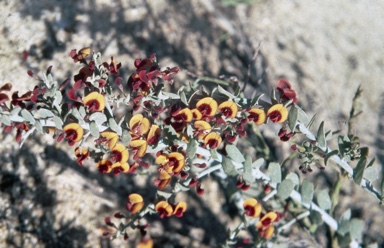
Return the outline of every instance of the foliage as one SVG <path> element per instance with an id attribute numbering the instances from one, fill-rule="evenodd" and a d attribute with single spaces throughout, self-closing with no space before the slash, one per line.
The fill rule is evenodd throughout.
<path id="1" fill-rule="evenodd" d="M 0 118 L 4 132 L 16 132 L 16 139 L 21 145 L 32 133 L 49 134 L 58 142 L 65 140 L 69 146 L 74 146 L 74 155 L 80 167 L 90 157 L 101 174 L 112 173 L 118 177 L 141 172 L 156 173 L 156 178 L 153 183 L 158 189 L 155 202 L 151 202 L 135 192 L 127 196 L 126 210 L 117 212 L 113 217 L 121 223 L 115 224 L 109 216 L 105 218 L 106 227 L 101 235 L 112 238 L 122 236 L 128 240 L 127 228 L 138 229 L 142 236 L 138 247 L 150 247 L 154 244 L 147 231 L 149 225 L 141 225 L 148 214 L 158 214 L 160 218 L 181 217 L 188 213 L 188 203 L 177 200 L 180 192 L 194 191 L 199 195 L 204 194 L 204 178 L 213 173 L 230 183 L 236 181 L 237 190 L 226 189 L 241 213 L 238 227 L 229 231 L 227 241 L 222 246 L 247 244 L 262 245 L 268 243 L 281 243 L 290 226 L 296 222 L 301 223 L 301 227 L 313 233 L 323 222 L 330 228 L 332 239 L 340 244 L 355 244 L 360 241 L 364 224 L 361 220 L 352 217 L 349 209 L 338 220 L 333 216 L 342 179 L 353 178 L 354 182 L 372 194 L 381 202 L 384 194 L 372 185 L 378 178 L 373 159 L 368 162 L 368 148 L 360 147 L 358 138 L 350 133 L 337 137 L 338 149 L 331 149 L 328 145 L 333 137 L 332 132 L 325 129 L 325 121 L 315 128 L 316 136 L 311 132 L 313 121 L 297 104 L 298 98 L 291 84 L 286 79 L 279 79 L 271 95 L 267 100 L 260 93 L 249 99 L 244 97 L 240 87 L 236 84 L 217 85 L 210 93 L 200 85 L 198 78 L 194 83 L 181 86 L 176 92 L 166 91 L 173 82 L 173 75 L 178 73 L 179 67 L 161 69 L 154 54 L 144 59 L 136 59 L 134 63 L 136 70 L 129 77 L 125 85 L 119 71 L 122 63 L 115 63 L 113 56 L 109 62 L 103 62 L 100 53 L 93 53 L 89 47 L 78 51 L 72 50 L 69 55 L 75 63 L 80 63 L 82 67 L 74 77 L 74 85 L 69 78 L 60 83 L 54 80 L 51 66 L 43 76 L 40 83 L 31 90 L 21 95 L 16 91 L 9 97 L 7 93 L 12 90 L 12 83 L 5 84 L 0 89 Z M 265 151 L 256 158 L 243 152 L 239 146 L 253 130 L 261 142 L 254 146 L 262 147 L 263 136 L 259 129 L 260 125 L 277 126 L 279 130 L 277 136 L 281 142 L 290 142 L 293 156 L 288 159 L 297 158 L 300 163 L 299 168 L 303 175 L 307 173 L 319 173 L 327 168 L 339 173 L 338 186 L 332 189 L 319 189 L 307 178 L 302 179 L 279 163 L 270 160 Z M 357 115 L 352 107 L 349 125 Z M 333 169 L 327 166 L 331 160 L 336 165 Z M 353 107 L 360 93 L 358 88 Z M 250 188 L 256 190 L 251 194 L 247 193 Z M 240 234 L 241 229 L 249 232 Z M 321 170 L 314 172 L 314 166 Z M 30 77 L 36 77 L 29 71 Z"/>

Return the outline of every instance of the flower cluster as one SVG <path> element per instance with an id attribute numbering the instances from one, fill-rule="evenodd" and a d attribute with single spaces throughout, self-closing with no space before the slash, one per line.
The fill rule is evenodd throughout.
<path id="1" fill-rule="evenodd" d="M 95 166 L 100 173 L 112 173 L 116 175 L 124 173 L 132 174 L 139 170 L 153 169 L 157 174 L 154 184 L 160 192 L 170 194 L 166 197 L 157 195 L 158 202 L 145 207 L 144 198 L 136 193 L 129 195 L 126 210 L 130 213 L 127 217 L 120 213 L 115 215 L 116 218 L 128 218 L 131 224 L 148 213 L 158 212 L 160 218 L 173 216 L 182 217 L 188 207 L 186 201 L 173 204 L 177 191 L 196 188 L 196 193 L 200 195 L 204 192 L 199 174 L 208 165 L 198 160 L 211 160 L 216 152 L 230 157 L 227 147 L 235 147 L 240 138 L 248 135 L 250 125 L 270 124 L 283 126 L 278 135 L 282 141 L 287 141 L 294 135 L 294 130 L 287 131 L 289 109 L 297 102 L 296 94 L 289 82 L 283 79 L 278 80 L 276 90 L 278 97 L 273 96 L 270 102 L 243 98 L 219 86 L 210 93 L 191 87 L 179 90 L 177 94 L 166 92 L 163 85 L 173 83 L 172 76 L 178 73 L 178 67 L 161 69 L 154 53 L 148 58 L 134 60 L 135 72 L 130 75 L 125 86 L 121 83 L 122 79 L 119 75 L 120 64 L 112 56 L 110 62 L 102 62 L 99 54 L 93 54 L 90 48 L 84 48 L 78 51 L 74 49 L 69 54 L 75 63 L 79 63 L 83 66 L 73 78 L 73 85 L 66 79 L 61 85 L 52 80 L 50 67 L 44 79 L 45 86 L 38 86 L 19 97 L 18 91 L 13 93 L 11 99 L 4 93 L 11 90 L 12 85 L 6 84 L 0 88 L 0 100 L 4 129 L 7 133 L 16 128 L 16 138 L 19 142 L 24 139 L 35 129 L 43 133 L 50 133 L 58 142 L 65 140 L 69 146 L 74 146 L 74 156 L 81 167 L 88 158 L 93 158 Z M 244 202 L 245 215 L 260 219 L 256 226 L 260 237 L 267 239 L 271 238 L 274 231 L 274 225 L 279 219 L 274 211 L 262 215 L 262 205 L 252 197 Z M 239 189 L 246 190 L 250 188 L 255 179 L 244 181 L 242 175 L 237 185 Z M 212 157 L 198 154 L 197 148 L 212 151 Z M 144 228 L 137 223 L 136 227 L 143 232 L 143 244 L 148 241 Z M 105 222 L 110 228 L 116 226 L 107 218 Z M 123 94 L 115 95 L 114 87 L 118 88 Z M 124 237 L 129 238 L 124 231 Z"/>

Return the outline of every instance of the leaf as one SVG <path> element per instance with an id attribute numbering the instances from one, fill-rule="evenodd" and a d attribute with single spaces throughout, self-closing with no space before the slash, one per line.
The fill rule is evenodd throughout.
<path id="1" fill-rule="evenodd" d="M 357 240 L 361 239 L 362 234 L 364 226 L 364 221 L 356 218 L 354 218 L 350 221 L 349 230 L 350 234 L 353 239 Z"/>
<path id="2" fill-rule="evenodd" d="M 86 112 L 84 106 L 80 106 L 79 109 L 78 109 L 81 116 L 83 119 L 86 115 Z"/>
<path id="3" fill-rule="evenodd" d="M 220 93 L 225 95 L 229 97 L 231 99 L 235 99 L 236 97 L 234 95 L 227 91 L 223 88 L 220 86 L 217 87 L 217 88 Z"/>
<path id="4" fill-rule="evenodd" d="M 245 180 L 247 184 L 250 184 L 255 181 L 254 180 L 252 173 L 252 160 L 251 156 L 247 154 L 245 157 L 244 166 L 243 179 Z"/>
<path id="5" fill-rule="evenodd" d="M 157 196 L 158 195 L 166 199 L 167 200 L 174 194 L 163 191 L 158 190 L 157 192 Z"/>
<path id="6" fill-rule="evenodd" d="M 337 235 L 337 242 L 339 247 L 350 247 L 351 242 L 351 238 L 349 234 L 347 233 L 344 235 Z"/>
<path id="7" fill-rule="evenodd" d="M 317 132 L 316 139 L 319 146 L 322 150 L 325 150 L 327 145 L 326 142 L 324 128 L 324 121 L 322 121 Z"/>
<path id="8" fill-rule="evenodd" d="M 32 124 L 32 125 L 35 124 L 35 120 L 31 113 L 25 109 L 24 108 L 21 112 L 21 115 L 24 119 L 26 121 Z"/>
<path id="9" fill-rule="evenodd" d="M 40 134 L 44 134 L 43 127 L 43 125 L 38 121 L 36 121 L 35 124 L 36 129 Z"/>
<path id="10" fill-rule="evenodd" d="M 233 160 L 239 163 L 241 163 L 245 161 L 245 160 L 243 155 L 235 145 L 234 145 L 229 144 L 225 146 L 225 150 L 226 150 L 228 157 L 229 157 Z"/>
<path id="11" fill-rule="evenodd" d="M 189 140 L 189 141 L 187 145 L 186 153 L 188 157 L 192 159 L 193 158 L 195 157 L 197 149 L 197 145 L 198 145 L 196 140 L 193 139 Z"/>
<path id="12" fill-rule="evenodd" d="M 109 118 L 108 123 L 109 123 L 109 127 L 114 131 L 120 136 L 122 133 L 122 129 L 116 122 L 114 118 Z"/>
<path id="13" fill-rule="evenodd" d="M 107 121 L 107 119 L 106 115 L 100 112 L 96 112 L 91 115 L 90 114 L 89 120 L 92 121 L 96 122 L 99 126 L 100 125 Z"/>
<path id="14" fill-rule="evenodd" d="M 314 211 L 314 210 L 310 212 L 310 216 L 309 217 L 312 223 L 316 225 L 321 225 L 323 222 L 322 216 L 318 211 Z"/>
<path id="15" fill-rule="evenodd" d="M 356 166 L 353 170 L 353 180 L 354 180 L 356 184 L 361 185 L 361 184 L 363 177 L 366 166 L 367 159 L 365 158 L 367 157 L 361 157 L 358 162 Z"/>
<path id="16" fill-rule="evenodd" d="M 62 130 L 63 122 L 58 116 L 54 116 L 53 119 L 54 122 L 57 129 Z"/>
<path id="17" fill-rule="evenodd" d="M 123 130 L 121 138 L 122 143 L 126 146 L 128 146 L 130 143 L 132 139 L 131 135 L 129 134 L 128 130 Z"/>
<path id="18" fill-rule="evenodd" d="M 373 182 L 379 178 L 379 174 L 377 168 L 378 167 L 372 167 L 374 166 L 368 167 L 368 165 L 366 170 L 365 168 L 364 174 L 364 178 L 370 182 L 372 183 Z"/>
<path id="19" fill-rule="evenodd" d="M 179 96 L 180 94 L 180 99 L 187 107 L 189 105 L 184 91 L 180 91 Z"/>
<path id="20" fill-rule="evenodd" d="M 317 194 L 317 200 L 319 207 L 323 209 L 324 210 L 328 210 L 332 207 L 332 203 L 329 195 L 327 191 L 325 190 L 320 190 Z"/>
<path id="21" fill-rule="evenodd" d="M 252 168 L 258 169 L 262 166 L 264 165 L 265 161 L 265 159 L 264 158 L 260 158 L 258 159 L 252 163 Z"/>
<path id="22" fill-rule="evenodd" d="M 330 157 L 331 157 L 338 154 L 339 153 L 338 150 L 332 150 L 331 152 L 327 153 L 324 159 L 324 164 L 327 165 L 327 163 Z"/>
<path id="23" fill-rule="evenodd" d="M 8 115 L 3 114 L 1 117 L 1 123 L 2 123 L 7 126 L 11 125 L 11 121 Z"/>
<path id="24" fill-rule="evenodd" d="M 327 141 L 332 139 L 333 135 L 332 129 L 331 131 L 330 129 L 327 133 L 326 131 L 325 138 Z"/>
<path id="25" fill-rule="evenodd" d="M 238 174 L 237 170 L 236 170 L 235 166 L 230 158 L 223 156 L 222 164 L 224 172 L 229 176 L 233 176 Z"/>
<path id="26" fill-rule="evenodd" d="M 218 156 L 217 151 L 216 149 L 210 149 L 210 152 L 212 159 L 217 160 L 218 160 Z"/>
<path id="27" fill-rule="evenodd" d="M 292 172 L 288 174 L 285 178 L 285 179 L 289 179 L 293 182 L 295 186 L 300 184 L 300 180 L 298 175 L 296 173 Z"/>
<path id="28" fill-rule="evenodd" d="M 298 121 L 302 123 L 306 126 L 307 126 L 310 120 L 308 116 L 300 107 L 296 106 L 294 107 L 298 110 L 297 121 Z"/>
<path id="29" fill-rule="evenodd" d="M 36 112 L 40 115 L 40 118 L 44 118 L 43 119 L 55 116 L 55 114 L 51 111 L 47 109 L 41 108 Z"/>
<path id="30" fill-rule="evenodd" d="M 91 135 L 95 137 L 95 138 L 99 138 L 99 133 L 100 135 L 99 131 L 98 126 L 95 122 L 91 122 L 90 125 L 90 131 Z"/>
<path id="31" fill-rule="evenodd" d="M 272 183 L 280 183 L 282 179 L 281 171 L 281 167 L 279 163 L 275 163 L 273 162 L 269 164 L 268 169 L 268 174 L 270 177 Z"/>
<path id="32" fill-rule="evenodd" d="M 306 204 L 310 204 L 312 202 L 314 191 L 314 187 L 313 183 L 308 180 L 309 179 L 304 179 L 301 186 L 301 192 L 302 202 Z"/>
<path id="33" fill-rule="evenodd" d="M 284 199 L 288 198 L 294 189 L 294 184 L 291 179 L 286 179 L 282 181 L 277 190 L 277 196 L 278 196 L 283 199 Z"/>
<path id="34" fill-rule="evenodd" d="M 288 117 L 288 125 L 291 130 L 294 131 L 297 123 L 298 117 L 298 110 L 296 106 L 294 106 L 296 105 L 292 106 L 289 112 Z"/>

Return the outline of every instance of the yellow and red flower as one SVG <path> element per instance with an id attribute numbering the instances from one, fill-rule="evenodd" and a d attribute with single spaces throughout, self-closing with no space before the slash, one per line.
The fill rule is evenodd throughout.
<path id="1" fill-rule="evenodd" d="M 99 161 L 96 165 L 99 170 L 100 173 L 102 174 L 106 173 L 110 173 L 112 170 L 112 162 L 106 159 L 103 159 Z"/>
<path id="2" fill-rule="evenodd" d="M 173 173 L 177 174 L 178 173 L 184 168 L 185 163 L 185 159 L 184 155 L 178 152 L 172 152 L 168 154 L 160 154 L 156 159 L 156 163 L 157 163 L 163 167 L 166 172 L 170 174 Z"/>
<path id="3" fill-rule="evenodd" d="M 88 110 L 92 112 L 97 111 L 103 111 L 105 107 L 105 99 L 103 95 L 96 91 L 89 94 L 85 97 L 84 96 L 83 102 L 86 107 L 88 107 Z"/>
<path id="4" fill-rule="evenodd" d="M 126 205 L 126 209 L 132 213 L 132 214 L 136 214 L 136 213 L 140 212 L 144 205 L 144 201 L 142 196 L 139 194 L 135 193 L 128 195 L 128 201 Z"/>
<path id="5" fill-rule="evenodd" d="M 214 149 L 220 146 L 222 141 L 222 139 L 220 135 L 216 132 L 212 132 L 208 134 L 204 137 L 204 147 L 209 147 L 210 149 Z"/>
<path id="6" fill-rule="evenodd" d="M 288 111 L 286 107 L 285 108 L 283 104 L 274 104 L 267 112 L 267 116 L 272 122 L 276 123 L 281 123 L 285 121 L 287 119 L 288 115 Z"/>
<path id="7" fill-rule="evenodd" d="M 187 208 L 187 206 L 186 202 L 180 202 L 174 207 L 173 214 L 177 217 L 182 217 Z"/>
<path id="8" fill-rule="evenodd" d="M 152 125 L 148 134 L 147 139 L 147 143 L 150 145 L 156 145 L 158 142 L 161 135 L 161 131 L 158 125 Z"/>
<path id="9" fill-rule="evenodd" d="M 63 129 L 64 133 L 65 131 L 66 139 L 67 139 L 70 146 L 74 145 L 75 143 L 79 141 L 83 138 L 84 132 L 83 128 L 77 123 L 69 123 L 71 124 L 67 124 Z"/>
<path id="10" fill-rule="evenodd" d="M 197 120 L 196 122 L 195 120 L 194 126 L 195 130 L 194 135 L 198 137 L 196 138 L 199 140 L 203 140 L 206 135 L 210 132 L 212 128 L 210 124 L 208 122 L 201 120 Z"/>
<path id="11" fill-rule="evenodd" d="M 274 230 L 273 222 L 277 221 L 278 217 L 277 213 L 273 212 L 269 212 L 263 216 L 259 221 L 256 226 L 256 227 L 258 230 L 260 237 L 267 239 L 271 238 L 273 234 Z"/>
<path id="12" fill-rule="evenodd" d="M 90 153 L 88 149 L 83 147 L 77 147 L 75 150 L 75 156 L 77 157 L 77 161 L 80 166 L 82 166 L 82 162 L 89 157 Z"/>
<path id="13" fill-rule="evenodd" d="M 202 115 L 200 111 L 199 110 L 195 108 L 196 109 L 193 109 L 191 110 L 193 118 L 193 119 L 197 120 L 201 120 L 202 119 Z"/>
<path id="14" fill-rule="evenodd" d="M 163 200 L 163 201 L 158 202 L 155 207 L 156 212 L 160 212 L 159 213 L 160 218 L 169 217 L 173 214 L 173 208 L 168 202 Z"/>
<path id="15" fill-rule="evenodd" d="M 259 217 L 260 214 L 262 209 L 262 205 L 255 199 L 254 198 L 250 198 L 246 200 L 245 200 L 243 204 L 243 208 L 244 208 L 245 212 L 244 214 L 251 217 L 255 218 Z"/>
<path id="16" fill-rule="evenodd" d="M 147 148 L 148 145 L 146 140 L 136 139 L 138 140 L 132 140 L 130 144 L 131 150 L 134 155 L 133 154 L 133 159 L 136 160 L 140 157 L 142 157 L 145 155 Z"/>
<path id="17" fill-rule="evenodd" d="M 248 111 L 249 115 L 248 116 L 248 120 L 253 121 L 256 125 L 260 125 L 264 123 L 265 123 L 266 118 L 266 114 L 264 110 L 257 108 L 253 108 Z"/>
<path id="18" fill-rule="evenodd" d="M 101 133 L 100 134 L 101 138 L 99 138 L 99 143 L 105 144 L 111 149 L 117 144 L 119 137 L 117 133 L 110 131 L 106 131 Z"/>
<path id="19" fill-rule="evenodd" d="M 228 100 L 230 101 L 226 101 L 220 104 L 218 107 L 222 114 L 227 118 L 235 118 L 237 114 L 238 110 L 238 107 L 236 103 L 232 101 Z"/>
<path id="20" fill-rule="evenodd" d="M 214 99 L 210 97 L 206 97 L 198 101 L 196 105 L 196 109 L 203 115 L 201 116 L 214 116 L 216 113 L 218 106 L 217 102 Z"/>
<path id="21" fill-rule="evenodd" d="M 159 179 L 156 179 L 154 182 L 155 186 L 156 186 L 161 190 L 163 189 L 170 184 L 171 180 L 171 175 L 167 172 L 165 170 L 161 170 L 160 173 Z"/>
<path id="22" fill-rule="evenodd" d="M 141 239 L 139 243 L 138 243 L 136 247 L 139 248 L 152 248 L 153 246 L 153 239 L 149 238 L 145 238 Z"/>
<path id="23" fill-rule="evenodd" d="M 130 129 L 131 133 L 133 139 L 138 139 L 139 137 L 140 136 L 146 134 L 150 129 L 151 124 L 149 120 L 150 119 L 144 118 L 142 114 L 136 114 L 130 119 L 129 124 Z"/>

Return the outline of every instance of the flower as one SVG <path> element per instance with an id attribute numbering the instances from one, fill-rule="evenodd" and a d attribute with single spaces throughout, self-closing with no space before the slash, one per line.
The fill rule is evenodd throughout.
<path id="1" fill-rule="evenodd" d="M 155 207 L 156 212 L 159 212 L 160 218 L 164 218 L 165 216 L 170 217 L 173 213 L 173 209 L 171 205 L 166 201 L 163 200 L 163 201 L 158 202 Z"/>
<path id="2" fill-rule="evenodd" d="M 123 163 L 127 161 L 129 157 L 129 153 L 127 149 L 123 144 L 119 143 L 120 144 L 117 144 L 112 148 L 110 158 L 111 162 L 116 162 Z"/>
<path id="3" fill-rule="evenodd" d="M 105 107 L 105 99 L 103 95 L 96 91 L 89 94 L 85 97 L 84 96 L 83 102 L 86 107 L 88 107 L 88 110 L 92 112 L 97 111 L 103 111 Z"/>
<path id="4" fill-rule="evenodd" d="M 212 98 L 211 97 L 207 97 L 198 101 L 198 102 L 196 105 L 196 109 L 204 116 L 214 116 L 216 113 L 218 105 L 216 101 Z"/>
<path id="5" fill-rule="evenodd" d="M 131 131 L 132 137 L 133 139 L 137 138 L 136 139 L 140 136 L 146 134 L 150 129 L 151 124 L 150 121 L 141 114 L 136 114 L 131 118 L 129 122 L 129 126 Z"/>
<path id="6" fill-rule="evenodd" d="M 276 88 L 280 93 L 281 100 L 284 101 L 292 100 L 292 102 L 294 105 L 297 101 L 296 92 L 291 88 L 291 84 L 286 80 L 282 78 L 278 80 Z"/>
<path id="7" fill-rule="evenodd" d="M 220 146 L 222 141 L 222 139 L 220 135 L 216 132 L 212 132 L 210 133 L 204 137 L 204 147 L 209 147 L 210 149 L 214 149 Z"/>
<path id="8" fill-rule="evenodd" d="M 130 142 L 130 146 L 134 155 L 133 154 L 133 159 L 136 160 L 140 157 L 142 157 L 145 155 L 147 148 L 148 145 L 146 140 L 143 140 L 139 139 L 137 140 L 133 140 Z"/>
<path id="9" fill-rule="evenodd" d="M 162 166 L 167 173 L 179 173 L 184 167 L 185 163 L 185 159 L 184 155 L 178 152 L 172 152 L 168 154 L 160 154 L 156 159 L 156 163 L 157 163 Z"/>
<path id="10" fill-rule="evenodd" d="M 245 200 L 243 204 L 243 208 L 244 208 L 245 212 L 244 214 L 251 217 L 255 218 L 259 217 L 260 214 L 262 209 L 262 205 L 255 199 L 254 198 L 250 198 L 246 200 Z"/>
<path id="11" fill-rule="evenodd" d="M 256 125 L 260 125 L 264 123 L 266 119 L 266 115 L 264 111 L 264 110 L 257 108 L 253 108 L 248 111 L 249 115 L 248 116 L 248 120 L 253 121 Z"/>
<path id="12" fill-rule="evenodd" d="M 202 120 L 198 120 L 194 122 L 194 127 L 196 130 L 194 132 L 194 136 L 197 136 L 198 141 L 199 140 L 203 140 L 206 135 L 210 132 L 212 128 L 210 124 L 207 122 Z"/>
<path id="13" fill-rule="evenodd" d="M 177 217 L 182 217 L 187 208 L 187 204 L 184 202 L 180 202 L 174 207 L 173 214 Z"/>
<path id="14" fill-rule="evenodd" d="M 159 187 L 160 190 L 164 189 L 171 181 L 171 175 L 167 172 L 165 170 L 161 170 L 160 173 L 159 179 L 156 179 L 154 182 L 155 186 Z"/>
<path id="15" fill-rule="evenodd" d="M 158 125 L 152 125 L 148 134 L 147 139 L 147 143 L 150 145 L 156 145 L 158 142 L 161 135 L 161 131 Z"/>
<path id="16" fill-rule="evenodd" d="M 133 193 L 128 196 L 128 201 L 126 205 L 126 209 L 132 213 L 132 214 L 136 214 L 137 213 L 143 208 L 144 204 L 143 198 L 140 194 L 134 193 Z"/>
<path id="17" fill-rule="evenodd" d="M 82 166 L 82 162 L 89 157 L 90 153 L 88 149 L 83 147 L 77 147 L 75 150 L 75 156 L 77 157 L 77 161 L 80 166 Z"/>
<path id="18" fill-rule="evenodd" d="M 139 243 L 138 243 L 136 247 L 139 248 L 152 248 L 153 246 L 153 239 L 149 238 L 147 238 L 143 239 L 145 238 L 141 239 Z"/>
<path id="19" fill-rule="evenodd" d="M 101 138 L 98 139 L 98 143 L 106 143 L 110 150 L 111 149 L 117 144 L 119 137 L 117 133 L 109 131 L 105 131 L 105 132 L 100 133 Z"/>
<path id="20" fill-rule="evenodd" d="M 285 121 L 287 119 L 288 115 L 288 111 L 286 107 L 285 108 L 283 104 L 274 104 L 267 112 L 267 116 L 272 122 L 276 123 L 281 123 Z"/>
<path id="21" fill-rule="evenodd" d="M 99 170 L 99 171 L 101 174 L 110 173 L 112 170 L 112 162 L 106 159 L 103 159 L 99 161 L 96 165 Z"/>
<path id="22" fill-rule="evenodd" d="M 67 139 L 70 146 L 74 145 L 75 143 L 79 141 L 83 138 L 84 132 L 83 128 L 77 123 L 69 123 L 71 124 L 67 124 L 63 129 L 64 133 L 65 131 L 66 139 Z"/>
<path id="23" fill-rule="evenodd" d="M 277 221 L 278 219 L 278 214 L 274 212 L 269 212 L 263 216 L 259 221 L 256 226 L 256 227 L 258 230 L 260 237 L 267 239 L 271 238 L 273 234 L 274 230 L 273 222 Z"/>
<path id="24" fill-rule="evenodd" d="M 235 102 L 231 101 L 226 101 L 222 103 L 218 106 L 218 107 L 223 115 L 227 118 L 235 118 L 237 114 L 238 110 L 237 104 Z"/>

